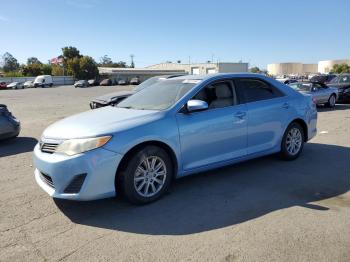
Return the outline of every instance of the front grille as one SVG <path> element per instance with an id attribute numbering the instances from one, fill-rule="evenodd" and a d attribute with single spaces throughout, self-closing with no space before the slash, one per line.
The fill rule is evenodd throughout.
<path id="1" fill-rule="evenodd" d="M 40 172 L 40 176 L 43 181 L 48 185 L 53 188 L 55 188 L 51 177 L 45 174 Z"/>
<path id="2" fill-rule="evenodd" d="M 49 153 L 51 154 L 55 152 L 55 151 L 58 146 L 58 144 L 56 143 L 43 143 L 40 148 L 42 152 Z"/>
<path id="3" fill-rule="evenodd" d="M 75 176 L 73 179 L 66 188 L 65 187 L 64 193 L 69 193 L 73 194 L 75 193 L 79 193 L 83 184 L 87 174 L 82 174 Z"/>

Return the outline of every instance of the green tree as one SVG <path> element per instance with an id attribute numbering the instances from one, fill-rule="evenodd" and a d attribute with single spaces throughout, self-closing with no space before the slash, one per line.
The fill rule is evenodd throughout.
<path id="1" fill-rule="evenodd" d="M 42 65 L 38 64 L 34 63 L 36 64 L 30 64 L 22 66 L 20 71 L 21 71 L 24 76 L 34 76 L 41 75 L 42 71 Z"/>
<path id="2" fill-rule="evenodd" d="M 258 68 L 260 67 L 252 67 L 251 69 L 250 67 L 250 72 L 253 73 L 259 73 L 262 71 Z"/>
<path id="3" fill-rule="evenodd" d="M 342 64 L 335 64 L 332 69 L 331 72 L 334 73 L 339 74 L 346 73 L 350 73 L 350 66 L 344 63 Z"/>
<path id="4" fill-rule="evenodd" d="M 80 58 L 81 57 L 80 52 L 76 47 L 68 46 L 62 48 L 62 53 L 65 60 L 76 58 Z"/>
<path id="5" fill-rule="evenodd" d="M 122 61 L 117 62 L 113 62 L 111 58 L 106 55 L 104 55 L 104 56 L 100 58 L 100 64 L 99 62 L 98 66 L 105 67 L 111 67 L 122 68 L 126 68 L 127 66 L 126 62 Z"/>
<path id="6" fill-rule="evenodd" d="M 37 64 L 41 65 L 42 63 L 37 59 L 39 58 L 33 57 L 29 57 L 27 60 L 27 65 Z"/>
<path id="7" fill-rule="evenodd" d="M 10 53 L 6 52 L 2 57 L 2 68 L 5 73 L 16 71 L 19 69 L 19 64 L 16 58 L 13 57 Z"/>
<path id="8" fill-rule="evenodd" d="M 52 73 L 52 66 L 48 64 L 42 64 L 41 67 L 41 73 L 44 75 L 51 75 Z"/>
<path id="9" fill-rule="evenodd" d="M 52 70 L 51 74 L 55 76 L 62 76 L 64 75 L 64 71 L 62 66 L 58 65 L 52 65 Z"/>
<path id="10" fill-rule="evenodd" d="M 79 68 L 80 66 L 79 74 L 79 78 L 82 79 L 91 79 L 95 78 L 98 74 L 99 73 L 98 70 L 97 65 L 93 58 L 89 56 L 84 56 L 79 59 Z"/>
<path id="11" fill-rule="evenodd" d="M 66 62 L 66 67 L 68 75 L 70 75 L 77 79 L 78 77 L 79 79 L 80 67 L 80 59 L 79 57 L 75 57 L 75 58 L 68 59 Z"/>

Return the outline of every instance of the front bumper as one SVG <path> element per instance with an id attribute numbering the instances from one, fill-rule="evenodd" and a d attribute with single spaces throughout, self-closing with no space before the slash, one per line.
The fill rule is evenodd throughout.
<path id="1" fill-rule="evenodd" d="M 120 154 L 101 148 L 73 156 L 69 156 L 54 153 L 52 154 L 42 152 L 37 144 L 34 149 L 34 164 L 36 168 L 34 173 L 36 181 L 40 187 L 52 197 L 57 198 L 75 200 L 92 200 L 115 196 L 115 177 L 117 168 L 122 158 Z M 79 192 L 67 193 L 67 188 L 72 185 L 73 180 L 82 175 L 84 176 Z"/>

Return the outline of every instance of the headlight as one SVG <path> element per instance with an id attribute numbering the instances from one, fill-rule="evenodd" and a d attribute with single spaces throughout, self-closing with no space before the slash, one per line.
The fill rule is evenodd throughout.
<path id="1" fill-rule="evenodd" d="M 72 139 L 64 141 L 63 143 L 59 145 L 55 151 L 55 153 L 60 153 L 65 154 L 70 156 L 88 151 L 104 146 L 111 138 L 113 136 L 106 136 L 102 137 L 93 138 L 79 139 Z"/>

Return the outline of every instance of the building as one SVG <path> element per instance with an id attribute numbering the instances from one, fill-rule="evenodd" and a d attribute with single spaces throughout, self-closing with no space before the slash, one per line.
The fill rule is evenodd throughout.
<path id="1" fill-rule="evenodd" d="M 248 63 L 196 63 L 192 64 L 170 63 L 162 63 L 142 68 L 118 68 L 102 67 L 98 67 L 99 73 L 102 77 L 110 78 L 110 79 L 115 81 L 123 79 L 129 81 L 133 78 L 138 77 L 142 81 L 154 76 L 164 75 L 183 74 L 208 74 L 221 73 L 244 72 L 248 72 Z"/>
<path id="2" fill-rule="evenodd" d="M 216 63 L 193 63 L 189 64 L 175 63 L 162 63 L 146 67 L 147 69 L 170 70 L 182 70 L 189 74 L 200 75 L 220 73 L 227 73 L 244 72 L 248 72 L 248 63 L 241 63 L 221 62 Z"/>
<path id="3" fill-rule="evenodd" d="M 282 63 L 268 64 L 267 66 L 267 70 L 269 74 L 274 76 L 285 75 L 306 75 L 313 74 L 318 72 L 318 65 L 316 64 L 307 64 L 291 62 L 292 63 Z"/>
<path id="4" fill-rule="evenodd" d="M 118 68 L 102 67 L 98 67 L 99 73 L 102 77 L 105 77 L 110 79 L 114 81 L 117 81 L 122 79 L 128 81 L 132 80 L 131 79 L 136 77 L 140 79 L 140 81 L 143 81 L 149 78 L 154 76 L 165 75 L 182 74 L 186 74 L 186 70 L 174 70 L 176 69 L 170 70 L 164 70 L 145 68 Z"/>
<path id="5" fill-rule="evenodd" d="M 350 66 L 350 59 L 344 59 L 340 60 L 331 60 L 319 61 L 318 66 L 318 72 L 321 73 L 329 73 L 332 69 L 335 64 L 346 64 Z"/>

